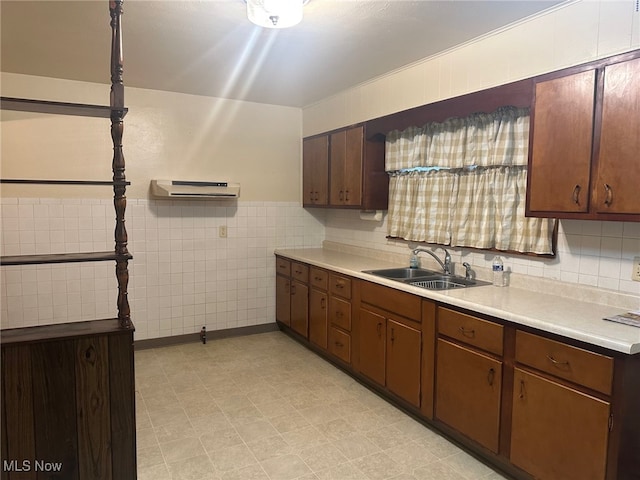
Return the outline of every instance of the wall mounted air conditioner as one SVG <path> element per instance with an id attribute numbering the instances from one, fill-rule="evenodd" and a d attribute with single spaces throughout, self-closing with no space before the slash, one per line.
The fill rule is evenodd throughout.
<path id="1" fill-rule="evenodd" d="M 218 182 L 192 181 L 170 180 L 151 180 L 151 193 L 154 197 L 161 198 L 170 198 L 177 199 L 181 198 L 194 199 L 235 199 L 239 197 L 240 187 L 240 183 Z"/>

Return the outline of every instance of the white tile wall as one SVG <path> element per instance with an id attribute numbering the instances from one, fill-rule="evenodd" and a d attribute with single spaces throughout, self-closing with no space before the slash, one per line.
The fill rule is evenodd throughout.
<path id="1" fill-rule="evenodd" d="M 275 274 L 273 250 L 278 247 L 319 247 L 324 237 L 323 212 L 308 212 L 296 203 L 264 202 L 242 202 L 226 206 L 218 202 L 128 200 L 126 218 L 130 250 L 134 257 L 130 265 L 129 298 L 137 339 L 162 337 L 197 332 L 205 324 L 210 331 L 273 322 L 275 313 Z M 116 313 L 117 286 L 113 262 L 98 263 L 1 267 L 0 325 L 6 328 L 114 317 Z M 2 241 L 0 249 L 3 255 L 111 250 L 113 246 L 114 211 L 110 200 L 3 198 L 2 203 Z M 227 225 L 227 238 L 218 237 L 218 226 Z"/>
<path id="2" fill-rule="evenodd" d="M 553 259 L 508 255 L 503 255 L 506 269 L 518 274 L 546 278 L 579 285 L 594 286 L 621 293 L 626 293 L 640 296 L 640 282 L 631 281 L 632 262 L 634 256 L 640 256 L 640 223 L 562 220 L 559 227 L 557 254 Z M 328 241 L 406 255 L 408 265 L 409 249 L 407 242 L 387 239 L 386 215 L 381 222 L 364 221 L 360 219 L 358 212 L 331 210 L 326 213 L 326 228 L 325 239 Z M 453 261 L 459 264 L 466 261 L 474 266 L 489 269 L 495 254 L 469 249 L 457 248 L 452 250 Z"/>

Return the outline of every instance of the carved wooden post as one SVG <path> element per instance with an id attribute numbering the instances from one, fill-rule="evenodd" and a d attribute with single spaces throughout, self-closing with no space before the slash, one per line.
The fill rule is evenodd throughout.
<path id="1" fill-rule="evenodd" d="M 123 328 L 131 327 L 130 310 L 127 291 L 129 278 L 128 267 L 128 260 L 130 256 L 127 247 L 128 238 L 125 226 L 126 193 L 125 161 L 122 147 L 124 109 L 123 65 L 121 20 L 123 0 L 110 0 L 109 4 L 111 19 L 112 38 L 111 53 L 111 91 L 110 96 L 111 118 L 111 134 L 114 152 L 112 166 L 113 174 L 114 204 L 116 216 L 115 238 L 116 268 L 116 274 L 118 285 L 118 296 L 117 303 L 119 324 Z"/>

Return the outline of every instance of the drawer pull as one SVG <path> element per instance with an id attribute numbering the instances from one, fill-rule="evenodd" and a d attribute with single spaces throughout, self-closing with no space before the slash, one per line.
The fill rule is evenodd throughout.
<path id="1" fill-rule="evenodd" d="M 581 190 L 581 186 L 578 184 L 574 187 L 573 194 L 573 201 L 576 205 L 580 205 L 579 196 Z"/>
<path id="2" fill-rule="evenodd" d="M 488 371 L 487 379 L 489 386 L 493 386 L 494 381 L 495 377 L 495 370 L 494 368 L 490 368 L 489 373 Z"/>
<path id="3" fill-rule="evenodd" d="M 336 288 L 342 289 L 344 288 L 344 284 L 342 282 L 338 282 L 335 284 Z"/>
<path id="4" fill-rule="evenodd" d="M 314 279 L 319 282 L 320 281 L 322 280 L 322 277 L 316 276 L 315 275 Z"/>
<path id="5" fill-rule="evenodd" d="M 555 366 L 559 368 L 561 368 L 568 369 L 570 365 L 568 361 L 562 361 L 556 360 L 553 356 L 549 355 L 547 355 L 547 359 Z"/>
<path id="6" fill-rule="evenodd" d="M 335 342 L 335 346 L 340 347 L 340 348 L 344 347 L 344 344 L 342 342 L 336 341 Z"/>
<path id="7" fill-rule="evenodd" d="M 462 326 L 458 328 L 460 329 L 459 330 L 462 334 L 463 335 L 470 338 L 474 338 L 475 336 L 475 330 L 473 329 L 466 329 L 466 328 Z"/>
<path id="8" fill-rule="evenodd" d="M 338 318 L 342 318 L 344 316 L 343 312 L 339 311 L 336 311 L 335 313 L 335 317 Z"/>
<path id="9" fill-rule="evenodd" d="M 279 267 L 281 269 L 286 269 L 287 267 L 286 265 L 280 264 Z"/>
<path id="10" fill-rule="evenodd" d="M 606 183 L 604 183 L 605 193 L 606 191 L 606 196 L 604 202 L 605 206 L 611 206 L 612 202 L 612 188 Z"/>
<path id="11" fill-rule="evenodd" d="M 295 273 L 298 275 L 302 274 L 302 271 L 298 270 L 295 270 Z"/>

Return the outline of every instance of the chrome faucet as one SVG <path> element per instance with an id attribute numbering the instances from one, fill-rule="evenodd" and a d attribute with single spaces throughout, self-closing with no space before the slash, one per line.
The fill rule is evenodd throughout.
<path id="1" fill-rule="evenodd" d="M 423 247 L 418 247 L 413 250 L 413 254 L 416 255 L 420 252 L 426 253 L 432 256 L 436 260 L 443 270 L 444 274 L 451 275 L 451 257 L 447 249 L 443 247 L 438 247 L 443 249 L 445 253 L 444 262 L 441 261 L 432 251 L 427 249 Z"/>

